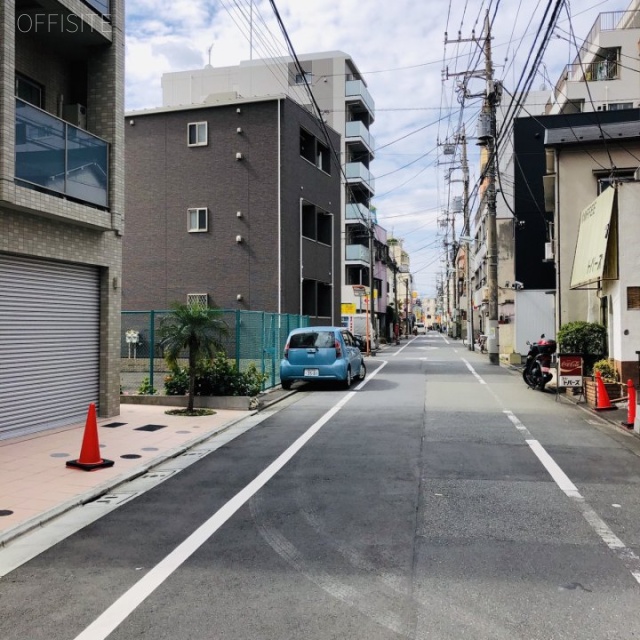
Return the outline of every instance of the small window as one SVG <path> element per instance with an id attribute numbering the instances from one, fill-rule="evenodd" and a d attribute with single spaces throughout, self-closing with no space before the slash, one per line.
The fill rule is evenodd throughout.
<path id="1" fill-rule="evenodd" d="M 190 307 L 195 307 L 208 308 L 208 294 L 204 293 L 188 293 L 187 296 L 187 305 Z"/>
<path id="2" fill-rule="evenodd" d="M 295 76 L 295 84 L 305 84 L 305 80 L 310 85 L 312 84 L 312 80 L 313 76 L 311 72 L 304 72 L 303 74 L 297 73 Z"/>
<path id="3" fill-rule="evenodd" d="M 188 146 L 204 146 L 208 144 L 207 129 L 207 122 L 200 122 L 196 123 L 188 123 Z"/>
<path id="4" fill-rule="evenodd" d="M 608 110 L 612 110 L 614 111 L 619 110 L 632 109 L 633 107 L 633 103 L 631 102 L 621 102 L 619 103 L 608 103 L 607 108 Z"/>
<path id="5" fill-rule="evenodd" d="M 627 310 L 640 310 L 640 287 L 627 287 Z"/>
<path id="6" fill-rule="evenodd" d="M 206 232 L 208 229 L 208 208 L 192 208 L 188 210 L 188 232 Z"/>
<path id="7" fill-rule="evenodd" d="M 330 174 L 330 155 L 329 148 L 323 144 L 317 141 L 316 146 L 316 166 L 323 171 L 328 174 Z"/>
<path id="8" fill-rule="evenodd" d="M 310 162 L 315 163 L 315 140 L 314 136 L 305 130 L 301 128 L 300 131 L 300 155 Z"/>

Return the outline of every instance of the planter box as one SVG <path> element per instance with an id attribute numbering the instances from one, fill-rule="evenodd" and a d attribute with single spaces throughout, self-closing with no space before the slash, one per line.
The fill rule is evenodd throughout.
<path id="1" fill-rule="evenodd" d="M 596 384 L 595 378 L 590 378 L 584 377 L 584 393 L 587 404 L 594 409 L 597 405 Z M 623 397 L 622 385 L 619 383 L 604 383 L 604 385 L 610 400 L 614 400 Z"/>
<path id="2" fill-rule="evenodd" d="M 254 398 L 246 396 L 194 396 L 194 408 L 205 408 L 225 410 L 236 410 L 247 411 L 259 408 L 259 398 Z M 187 396 L 145 395 L 121 395 L 120 400 L 121 404 L 131 404 L 174 407 L 186 407 L 188 403 Z"/>

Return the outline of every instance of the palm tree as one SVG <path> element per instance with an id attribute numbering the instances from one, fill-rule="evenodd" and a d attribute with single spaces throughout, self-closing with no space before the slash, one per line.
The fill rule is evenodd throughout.
<path id="1" fill-rule="evenodd" d="M 172 310 L 170 314 L 162 319 L 159 329 L 160 342 L 165 351 L 165 358 L 170 367 L 176 367 L 179 356 L 184 350 L 188 350 L 188 368 L 189 380 L 187 412 L 193 412 L 195 384 L 198 363 L 208 357 L 212 357 L 219 351 L 223 350 L 221 337 L 227 335 L 229 331 L 227 326 L 221 318 L 221 312 L 218 308 L 199 305 L 187 305 L 175 302 L 171 306 Z"/>

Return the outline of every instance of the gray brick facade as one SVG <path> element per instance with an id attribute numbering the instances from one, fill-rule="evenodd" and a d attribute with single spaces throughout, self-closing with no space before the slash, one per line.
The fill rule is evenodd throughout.
<path id="1" fill-rule="evenodd" d="M 58 260 L 63 262 L 98 266 L 100 271 L 100 305 L 99 410 L 102 417 L 119 414 L 120 334 L 122 262 L 122 240 L 124 201 L 124 0 L 111 0 L 111 13 L 108 19 L 101 17 L 79 0 L 50 0 L 42 10 L 43 22 L 36 27 L 34 12 L 21 19 L 16 0 L 4 0 L 0 5 L 0 123 L 2 144 L 0 148 L 0 253 L 18 256 Z M 64 116 L 64 105 L 81 104 L 86 107 L 86 131 L 108 142 L 108 203 L 106 207 L 91 205 L 85 201 L 16 180 L 16 73 L 43 87 L 42 110 L 56 117 Z M 70 25 L 68 10 L 73 17 L 75 29 Z"/>
<path id="2" fill-rule="evenodd" d="M 333 227 L 332 245 L 300 238 L 301 201 L 339 218 L 340 202 L 340 169 L 334 161 L 328 175 L 300 155 L 300 133 L 301 127 L 322 141 L 326 137 L 317 120 L 310 113 L 286 97 L 127 114 L 126 120 L 127 224 L 123 253 L 123 309 L 129 311 L 167 309 L 173 301 L 186 302 L 189 293 L 207 293 L 210 302 L 222 308 L 301 314 L 301 278 L 312 278 L 333 287 L 333 316 L 321 319 L 325 322 L 339 322 L 339 219 Z M 192 208 L 207 208 L 207 232 L 188 232 L 188 211 Z M 208 141 L 205 146 L 188 146 L 188 124 L 207 122 Z M 339 134 L 328 129 L 334 147 L 339 148 Z"/>

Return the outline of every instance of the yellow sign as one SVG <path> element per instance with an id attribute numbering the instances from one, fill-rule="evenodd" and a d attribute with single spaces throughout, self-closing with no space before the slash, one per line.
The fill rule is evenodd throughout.
<path id="1" fill-rule="evenodd" d="M 354 303 L 341 303 L 341 315 L 352 315 L 356 313 L 356 304 Z"/>
<path id="2" fill-rule="evenodd" d="M 608 188 L 581 212 L 579 230 L 571 278 L 570 288 L 573 289 L 602 280 L 605 269 L 615 195 L 615 187 Z"/>

